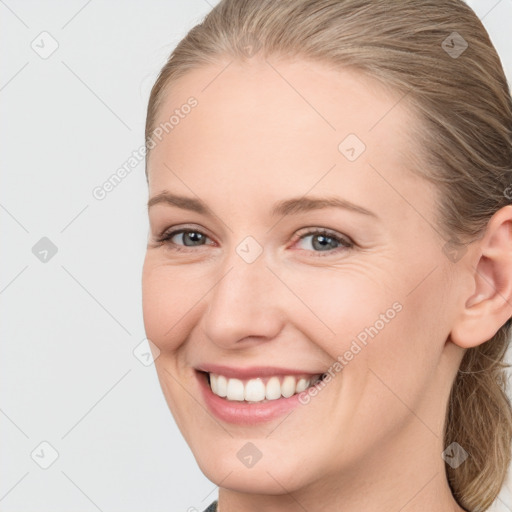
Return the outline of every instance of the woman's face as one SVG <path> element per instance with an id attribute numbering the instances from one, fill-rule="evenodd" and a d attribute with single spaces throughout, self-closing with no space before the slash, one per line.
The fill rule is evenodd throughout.
<path id="1" fill-rule="evenodd" d="M 442 432 L 448 394 L 460 357 L 459 348 L 447 341 L 456 314 L 454 290 L 458 266 L 446 255 L 436 227 L 435 189 L 411 171 L 408 156 L 416 151 L 407 134 L 415 122 L 398 97 L 353 71 L 336 71 L 317 63 L 252 60 L 244 64 L 233 62 L 193 70 L 173 84 L 160 109 L 155 127 L 175 116 L 151 152 L 149 161 L 150 235 L 143 273 L 143 310 L 147 337 L 160 349 L 155 364 L 163 393 L 178 425 L 205 475 L 217 484 L 244 492 L 283 494 L 329 479 L 352 479 L 419 463 L 442 468 Z M 330 376 L 313 388 L 288 396 L 299 390 L 324 372 Z M 216 379 L 218 397 L 208 385 L 208 372 L 222 376 Z"/>

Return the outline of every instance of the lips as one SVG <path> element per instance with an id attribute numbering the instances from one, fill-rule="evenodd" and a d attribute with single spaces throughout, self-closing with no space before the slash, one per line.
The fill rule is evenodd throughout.
<path id="1" fill-rule="evenodd" d="M 299 397 L 300 393 L 315 385 L 325 374 L 321 372 L 313 372 L 295 368 L 267 367 L 259 367 L 239 368 L 216 365 L 204 364 L 195 369 L 203 398 L 211 412 L 220 419 L 230 423 L 247 425 L 267 421 L 280 416 L 291 409 L 300 405 Z"/>

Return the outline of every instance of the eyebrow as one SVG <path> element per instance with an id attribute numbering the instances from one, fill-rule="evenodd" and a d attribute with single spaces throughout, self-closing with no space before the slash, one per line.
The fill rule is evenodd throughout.
<path id="1" fill-rule="evenodd" d="M 274 216 L 287 216 L 325 208 L 340 208 L 376 218 L 378 216 L 373 212 L 344 199 L 337 197 L 307 197 L 303 196 L 280 201 L 273 206 L 271 213 Z M 148 204 L 148 209 L 157 204 L 165 204 L 211 216 L 210 210 L 204 202 L 198 199 L 169 193 L 168 191 L 164 191 L 149 199 Z"/>

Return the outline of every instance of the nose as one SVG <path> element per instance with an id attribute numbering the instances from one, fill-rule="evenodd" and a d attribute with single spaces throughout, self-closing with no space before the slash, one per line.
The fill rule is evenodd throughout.
<path id="1" fill-rule="evenodd" d="M 255 261 L 249 263 L 245 261 L 235 253 L 224 266 L 222 274 L 211 291 L 206 298 L 208 302 L 203 318 L 203 327 L 206 338 L 221 348 L 240 348 L 256 342 L 267 341 L 276 338 L 283 327 L 285 319 L 284 308 L 286 297 L 286 289 L 273 272 L 268 268 L 264 253 Z"/>

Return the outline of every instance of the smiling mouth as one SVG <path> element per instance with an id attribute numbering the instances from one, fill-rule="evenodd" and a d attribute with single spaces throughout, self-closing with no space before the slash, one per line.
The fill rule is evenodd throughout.
<path id="1" fill-rule="evenodd" d="M 288 375 L 264 377 L 258 377 L 244 380 L 235 378 L 231 378 L 215 373 L 202 372 L 205 376 L 209 386 L 213 394 L 228 401 L 252 403 L 262 403 L 283 398 L 287 398 L 300 393 L 314 386 L 324 378 L 327 374 L 305 375 Z"/>

